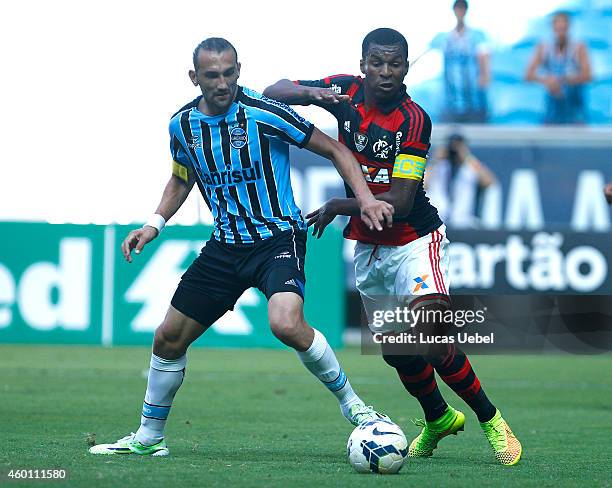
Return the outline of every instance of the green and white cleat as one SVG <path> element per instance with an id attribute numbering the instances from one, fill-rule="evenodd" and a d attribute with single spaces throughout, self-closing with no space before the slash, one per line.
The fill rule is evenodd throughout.
<path id="1" fill-rule="evenodd" d="M 169 450 L 164 439 L 153 445 L 147 446 L 142 444 L 135 438 L 135 434 L 131 432 L 131 434 L 122 438 L 111 444 L 101 444 L 90 447 L 89 452 L 92 454 L 131 454 L 133 453 L 141 455 L 160 456 L 166 456 L 169 454 Z"/>
<path id="2" fill-rule="evenodd" d="M 383 414 L 379 413 L 374 410 L 372 406 L 367 406 L 364 404 L 356 404 L 352 405 L 345 416 L 349 422 L 355 426 L 357 426 L 366 421 L 373 420 L 389 420 L 389 417 Z"/>

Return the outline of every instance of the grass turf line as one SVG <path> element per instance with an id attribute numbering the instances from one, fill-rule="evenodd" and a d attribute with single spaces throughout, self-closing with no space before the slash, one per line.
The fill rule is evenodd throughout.
<path id="1" fill-rule="evenodd" d="M 431 459 L 410 459 L 398 476 L 358 475 L 346 462 L 345 445 L 352 428 L 341 416 L 335 399 L 303 368 L 291 350 L 190 350 L 186 377 L 171 412 L 166 435 L 172 455 L 167 458 L 131 456 L 94 456 L 87 453 L 87 434 L 94 434 L 98 443 L 111 442 L 137 428 L 146 383 L 145 374 L 150 354 L 148 348 L 103 348 L 68 346 L 0 346 L 1 369 L 0 388 L 0 473 L 12 468 L 64 468 L 70 472 L 67 482 L 14 482 L 6 486 L 118 486 L 124 484 L 166 486 L 348 486 L 463 486 L 610 486 L 609 449 L 612 432 L 612 356 L 524 356 L 470 357 L 490 398 L 500 409 L 524 445 L 524 458 L 518 466 L 509 468 L 498 466 L 472 412 L 445 386 L 440 386 L 447 401 L 467 414 L 466 432 L 443 440 Z M 355 350 L 344 350 L 338 356 L 358 394 L 388 415 L 404 429 L 409 441 L 419 433 L 409 420 L 422 414 L 416 401 L 406 393 L 390 368 L 378 357 L 362 356 Z"/>

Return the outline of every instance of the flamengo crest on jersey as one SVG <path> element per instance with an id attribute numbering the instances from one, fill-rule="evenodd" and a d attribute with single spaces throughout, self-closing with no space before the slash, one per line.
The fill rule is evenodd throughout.
<path id="1" fill-rule="evenodd" d="M 173 161 L 173 174 L 185 180 L 192 174 L 214 218 L 214 238 L 221 242 L 233 244 L 250 244 L 291 229 L 306 229 L 305 223 L 294 199 L 290 181 L 289 156 L 289 143 L 301 147 L 308 143 L 314 127 L 289 107 L 277 101 L 269 99 L 247 88 L 239 87 L 236 98 L 226 114 L 218 116 L 207 116 L 198 110 L 199 97 L 179 110 L 171 119 L 169 128 Z"/>

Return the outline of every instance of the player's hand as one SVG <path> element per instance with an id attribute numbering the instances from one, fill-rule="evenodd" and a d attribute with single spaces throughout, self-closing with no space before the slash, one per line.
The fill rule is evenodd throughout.
<path id="1" fill-rule="evenodd" d="M 135 254 L 139 254 L 146 244 L 156 238 L 159 232 L 153 227 L 146 225 L 139 229 L 131 231 L 122 243 L 121 247 L 123 255 L 127 262 L 131 263 L 132 261 L 131 251 L 135 250 Z"/>
<path id="2" fill-rule="evenodd" d="M 394 213 L 394 207 L 390 204 L 381 200 L 376 200 L 373 196 L 364 202 L 360 202 L 361 218 L 363 222 L 367 225 L 370 230 L 382 231 L 385 223 L 387 227 L 391 227 Z"/>
<path id="3" fill-rule="evenodd" d="M 608 203 L 611 204 L 612 204 L 612 183 L 607 183 L 604 189 L 604 194 Z"/>
<path id="4" fill-rule="evenodd" d="M 337 215 L 329 201 L 320 208 L 306 215 L 307 221 L 307 227 L 314 225 L 312 235 L 317 237 L 317 239 L 321 237 L 324 230 L 335 218 Z"/>
<path id="5" fill-rule="evenodd" d="M 310 92 L 311 103 L 337 104 L 341 102 L 346 102 L 350 101 L 350 97 L 346 95 L 339 94 L 332 90 L 328 88 L 315 88 L 313 87 Z"/>

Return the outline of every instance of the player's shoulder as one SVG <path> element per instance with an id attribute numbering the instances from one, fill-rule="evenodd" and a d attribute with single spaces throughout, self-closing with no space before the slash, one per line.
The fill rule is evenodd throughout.
<path id="1" fill-rule="evenodd" d="M 307 121 L 285 103 L 267 97 L 256 91 L 246 87 L 241 87 L 237 98 L 237 102 L 244 107 L 246 111 L 252 111 L 255 118 L 261 119 L 271 116 L 279 116 L 285 119 L 290 117 L 300 123 L 304 123 Z"/>
<path id="2" fill-rule="evenodd" d="M 400 110 L 404 116 L 405 121 L 409 122 L 415 119 L 419 119 L 423 121 L 423 123 L 431 126 L 431 119 L 429 115 L 426 110 L 407 94 L 399 107 Z"/>
<path id="3" fill-rule="evenodd" d="M 176 128 L 180 123 L 180 119 L 184 113 L 188 112 L 194 108 L 196 108 L 201 98 L 201 95 L 190 102 L 184 105 L 171 116 L 169 124 L 170 129 Z"/>
<path id="4" fill-rule="evenodd" d="M 430 117 L 426 110 L 422 107 L 410 97 L 406 97 L 399 107 L 404 119 L 400 127 L 403 134 L 404 148 L 408 142 L 417 149 L 426 151 L 429 147 L 426 147 L 430 140 L 432 129 L 432 122 Z"/>
<path id="5" fill-rule="evenodd" d="M 173 114 L 171 118 L 172 119 L 186 111 L 197 107 L 202 97 L 201 95 L 188 103 L 184 105 Z"/>

